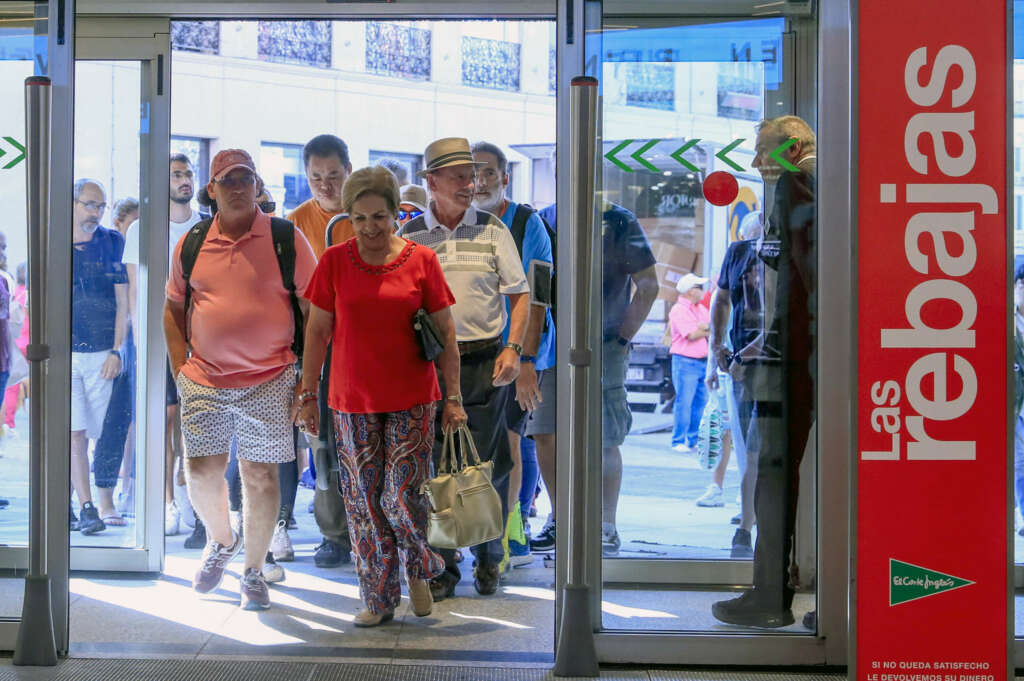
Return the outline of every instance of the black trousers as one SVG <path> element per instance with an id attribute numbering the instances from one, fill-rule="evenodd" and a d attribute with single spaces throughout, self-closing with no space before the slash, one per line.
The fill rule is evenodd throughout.
<path id="1" fill-rule="evenodd" d="M 511 393 L 510 386 L 495 387 L 491 384 L 495 361 L 502 348 L 497 340 L 493 345 L 461 357 L 460 381 L 464 407 L 468 418 L 468 427 L 482 461 L 494 461 L 492 482 L 501 500 L 503 518 L 507 518 L 508 512 L 507 503 L 509 476 L 512 466 L 511 454 L 506 425 L 506 414 Z M 496 564 L 502 560 L 504 551 L 500 539 L 470 547 L 479 565 Z M 432 454 L 435 471 L 439 465 L 443 441 L 442 421 L 443 403 L 438 407 L 435 428 L 435 441 Z M 454 549 L 434 549 L 444 558 L 446 571 L 458 581 L 462 573 L 454 559 Z M 446 394 L 444 382 L 438 371 L 442 394 Z"/>
<path id="2" fill-rule="evenodd" d="M 799 487 L 799 471 L 814 416 L 814 384 L 807 361 L 784 363 L 761 371 L 776 371 L 781 394 L 778 400 L 760 400 L 756 402 L 752 427 L 756 428 L 760 446 L 754 504 L 757 521 L 757 538 L 755 547 L 753 585 L 765 605 L 778 609 L 788 609 L 792 606 L 793 590 L 789 583 L 790 554 L 792 549 Z"/>

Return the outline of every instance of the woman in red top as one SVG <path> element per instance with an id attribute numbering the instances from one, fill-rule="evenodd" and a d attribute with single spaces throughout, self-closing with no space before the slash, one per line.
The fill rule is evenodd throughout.
<path id="1" fill-rule="evenodd" d="M 422 307 L 432 316 L 446 344 L 438 363 L 446 386 L 459 386 L 459 358 L 450 306 L 455 302 L 433 250 L 393 235 L 400 201 L 399 190 L 392 172 L 378 166 L 353 172 L 344 185 L 343 202 L 357 236 L 326 250 L 305 293 L 311 304 L 304 349 L 302 392 L 296 397 L 297 424 L 316 434 L 319 430 L 316 391 L 328 340 L 333 341 L 328 403 L 335 417 L 342 488 L 365 609 L 354 618 L 356 626 L 374 626 L 391 619 L 401 597 L 399 557 L 404 564 L 413 610 L 418 616 L 430 615 L 432 603 L 429 580 L 444 571 L 444 561 L 430 549 L 425 535 L 429 505 L 420 488 L 428 476 L 436 406 L 441 397 L 434 365 L 424 358 L 412 325 L 415 313 Z M 442 425 L 453 429 L 467 422 L 459 394 L 445 399 Z"/>

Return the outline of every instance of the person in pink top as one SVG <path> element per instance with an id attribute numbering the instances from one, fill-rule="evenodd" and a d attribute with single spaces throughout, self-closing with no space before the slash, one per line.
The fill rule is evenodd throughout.
<path id="1" fill-rule="evenodd" d="M 333 341 L 328 399 L 336 427 L 342 487 L 364 609 L 355 616 L 354 625 L 368 628 L 391 620 L 401 600 L 400 574 L 403 562 L 413 612 L 420 617 L 430 614 L 433 601 L 428 581 L 444 572 L 444 561 L 427 543 L 426 524 L 430 505 L 420 489 L 429 475 L 436 414 L 441 396 L 437 372 L 447 386 L 460 386 L 460 360 L 451 308 L 455 301 L 434 250 L 393 234 L 401 201 L 397 181 L 391 172 L 380 166 L 353 172 L 343 188 L 344 209 L 351 216 L 355 237 L 325 250 L 306 294 L 311 304 L 303 368 L 303 390 L 298 399 L 298 424 L 313 434 L 320 429 L 316 389 L 329 339 Z M 421 308 L 432 317 L 445 343 L 436 366 L 425 358 L 413 328 L 413 318 Z M 468 421 L 457 387 L 449 388 L 442 408 L 442 428 L 457 428 Z"/>
<path id="2" fill-rule="evenodd" d="M 295 456 L 290 408 L 295 396 L 297 358 L 292 349 L 296 325 L 291 296 L 284 286 L 273 239 L 271 219 L 256 204 L 261 184 L 250 154 L 237 148 L 220 151 L 213 160 L 207 190 L 220 209 L 211 223 L 199 223 L 183 236 L 174 250 L 166 293 L 164 323 L 171 369 L 178 387 L 183 436 L 186 444 L 186 476 L 191 501 L 207 529 L 207 544 L 192 587 L 202 594 L 218 588 L 226 565 L 242 547 L 242 538 L 230 528 L 226 476 L 230 443 L 236 439 L 244 495 L 243 532 L 247 548 L 240 589 L 242 606 L 253 611 L 269 608 L 269 591 L 262 570 L 275 525 L 280 503 L 277 464 L 292 461 Z M 294 283 L 303 317 L 309 307 L 302 298 L 317 263 L 312 249 L 302 232 L 287 223 L 294 232 Z M 182 248 L 190 234 L 208 226 L 188 281 L 190 303 L 186 311 Z"/>
<path id="3" fill-rule="evenodd" d="M 671 445 L 673 450 L 683 453 L 691 452 L 697 444 L 699 423 L 707 400 L 707 394 L 704 379 L 708 352 L 709 318 L 709 309 L 700 304 L 703 294 L 702 286 L 709 280 L 689 272 L 677 282 L 678 300 L 668 314 L 672 340 L 670 350 L 673 383 L 675 391 L 674 412 L 674 426 Z"/>

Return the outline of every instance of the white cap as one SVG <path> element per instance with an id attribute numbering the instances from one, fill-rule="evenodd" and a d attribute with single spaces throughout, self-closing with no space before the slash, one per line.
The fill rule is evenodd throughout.
<path id="1" fill-rule="evenodd" d="M 702 286 L 709 281 L 708 278 L 700 277 L 692 273 L 688 273 L 681 278 L 677 283 L 676 288 L 679 293 L 685 293 L 695 287 Z"/>

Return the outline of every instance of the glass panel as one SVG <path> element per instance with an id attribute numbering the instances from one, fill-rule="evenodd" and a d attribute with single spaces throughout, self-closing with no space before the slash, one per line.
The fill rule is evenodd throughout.
<path id="1" fill-rule="evenodd" d="M 1024 481 L 1024 412 L 1020 402 L 1024 389 L 1024 362 L 1021 357 L 1024 352 L 1024 338 L 1021 334 L 1024 327 L 1024 171 L 1021 160 L 1024 155 L 1024 0 L 1014 0 L 1013 5 L 1013 146 L 1014 171 L 1013 176 L 1013 248 L 1014 290 L 1013 303 L 1015 326 L 1014 367 L 1015 391 L 1017 412 L 1015 416 L 1014 461 L 1014 549 L 1013 553 L 1016 575 L 1015 583 L 1018 588 L 1024 585 Z M 1015 600 L 1017 613 L 1015 634 L 1019 637 L 1024 636 L 1024 596 L 1018 590 Z"/>
<path id="2" fill-rule="evenodd" d="M 814 21 L 768 18 L 755 20 L 696 23 L 669 20 L 616 22 L 601 34 L 602 139 L 603 347 L 603 468 L 602 551 L 605 558 L 604 623 L 605 628 L 749 632 L 742 623 L 808 634 L 816 625 L 802 617 L 815 609 L 815 439 L 813 435 L 815 310 L 815 121 L 813 112 L 760 125 L 761 119 L 795 113 L 796 83 L 784 81 L 784 73 L 796 73 L 801 91 L 816 88 L 813 60 L 784 71 L 784 33 L 813 41 Z M 742 602 L 725 603 L 750 584 L 752 571 L 757 589 Z M 664 582 L 668 574 L 673 586 L 646 588 L 625 580 Z M 769 159 L 769 152 L 780 153 L 789 166 Z M 670 570 L 658 561 L 676 561 Z"/>
<path id="3" fill-rule="evenodd" d="M 27 246 L 26 179 L 23 149 L 25 142 L 24 80 L 31 75 L 47 75 L 46 3 L 12 2 L 0 4 L 0 89 L 9 105 L 0 108 L 0 197 L 6 208 L 6 217 L 0 233 L 0 348 L 0 398 L 2 414 L 0 421 L 0 547 L 27 547 L 29 539 L 29 420 L 26 399 L 28 392 L 28 366 L 23 353 L 28 341 L 26 281 Z M 0 560 L 0 619 L 20 616 L 23 592 L 22 575 Z"/>
<path id="4" fill-rule="evenodd" d="M 71 413 L 72 546 L 129 547 L 143 546 L 142 523 L 135 522 L 144 507 L 144 484 L 135 485 L 138 460 L 134 424 L 137 395 L 144 395 L 136 354 L 137 331 L 130 301 L 137 297 L 129 285 L 127 237 L 135 238 L 134 260 L 137 264 L 141 149 L 144 118 L 140 117 L 141 89 L 141 63 L 132 61 L 80 61 L 76 63 L 73 233 Z"/>

